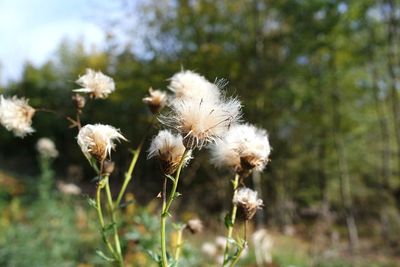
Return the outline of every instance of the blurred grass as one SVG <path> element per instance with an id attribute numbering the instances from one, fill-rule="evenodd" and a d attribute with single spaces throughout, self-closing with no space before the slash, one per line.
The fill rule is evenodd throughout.
<path id="1" fill-rule="evenodd" d="M 95 253 L 98 249 L 105 251 L 99 237 L 97 221 L 94 211 L 83 196 L 76 196 L 64 195 L 51 188 L 50 199 L 46 200 L 40 198 L 35 183 L 23 183 L 13 176 L 0 172 L 0 206 L 1 210 L 0 223 L 0 266 L 11 267 L 38 267 L 47 266 L 51 267 L 76 266 L 82 267 L 99 266 L 109 266 Z M 312 254 L 309 243 L 295 236 L 286 236 L 277 232 L 270 232 L 274 243 L 272 252 L 273 263 L 265 266 L 276 267 L 306 267 L 310 266 L 321 267 L 394 267 L 399 265 L 394 258 L 375 258 L 371 255 L 344 256 L 336 253 L 322 253 Z M 158 215 L 158 201 L 152 201 L 145 206 L 136 206 L 133 194 L 128 194 L 126 201 L 130 203 L 120 214 L 122 218 L 121 230 L 124 237 L 124 249 L 127 266 L 143 266 L 148 267 L 157 266 L 150 256 L 148 251 L 158 251 L 159 242 L 158 237 L 159 222 Z M 200 249 L 202 244 L 214 239 L 217 235 L 213 230 L 209 230 L 199 236 L 192 236 L 185 232 L 185 244 L 179 266 L 218 266 L 215 260 L 203 254 Z M 246 257 L 241 260 L 238 266 L 256 266 L 254 250 L 250 245 L 250 250 Z M 175 233 L 171 224 L 168 229 L 172 248 Z"/>

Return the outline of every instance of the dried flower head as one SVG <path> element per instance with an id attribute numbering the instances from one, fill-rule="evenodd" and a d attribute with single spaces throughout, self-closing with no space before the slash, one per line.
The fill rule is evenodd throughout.
<path id="1" fill-rule="evenodd" d="M 229 99 L 227 100 L 221 99 L 217 102 L 207 101 L 203 101 L 203 99 L 193 99 L 181 100 L 177 99 L 172 102 L 171 109 L 171 113 L 160 117 L 160 121 L 164 124 L 175 129 L 181 133 L 184 138 L 183 142 L 186 147 L 192 149 L 196 147 L 200 149 L 207 144 L 223 136 L 230 127 L 238 121 L 241 116 L 241 103 L 236 99 Z"/>
<path id="2" fill-rule="evenodd" d="M 233 125 L 226 133 L 223 138 L 216 141 L 211 147 L 212 162 L 219 167 L 228 167 L 239 173 L 249 171 L 254 169 L 258 171 L 262 171 L 268 162 L 268 158 L 270 154 L 271 150 L 268 138 L 268 135 L 266 131 L 249 124 L 244 124 L 240 125 Z"/>
<path id="3" fill-rule="evenodd" d="M 170 78 L 170 83 L 168 89 L 172 91 L 177 99 L 188 99 L 192 98 L 208 100 L 213 101 L 217 101 L 220 97 L 220 93 L 219 89 L 217 85 L 210 82 L 204 77 L 194 72 L 188 70 L 186 71 L 182 71 L 175 74 Z"/>
<path id="4" fill-rule="evenodd" d="M 58 153 L 59 154 L 56 148 L 55 144 L 51 139 L 47 138 L 40 138 L 37 143 L 36 146 L 36 148 L 39 153 L 42 157 L 49 158 L 54 158 L 58 157 Z"/>
<path id="5" fill-rule="evenodd" d="M 186 224 L 186 228 L 193 234 L 201 233 L 203 229 L 203 224 L 201 220 L 199 219 L 190 219 Z"/>
<path id="6" fill-rule="evenodd" d="M 218 253 L 216 245 L 210 242 L 206 242 L 202 245 L 201 249 L 203 253 L 209 257 L 216 257 L 214 256 Z"/>
<path id="7" fill-rule="evenodd" d="M 179 135 L 173 135 L 170 131 L 166 130 L 161 130 L 153 139 L 151 143 L 150 147 L 148 151 L 148 158 L 156 157 L 160 161 L 162 169 L 164 173 L 169 175 L 174 173 L 177 169 L 181 161 L 183 155 L 185 151 L 185 148 L 182 142 L 182 137 Z M 191 157 L 189 152 L 186 156 L 184 164 L 188 163 Z"/>
<path id="8" fill-rule="evenodd" d="M 85 97 L 82 96 L 78 94 L 74 94 L 72 97 L 73 104 L 74 104 L 79 113 L 81 113 L 82 109 L 85 107 L 86 101 Z"/>
<path id="9" fill-rule="evenodd" d="M 238 190 L 235 194 L 232 201 L 234 205 L 236 205 L 242 210 L 245 220 L 251 220 L 258 209 L 259 209 L 263 206 L 263 202 L 262 200 L 257 198 L 257 192 L 245 187 L 243 187 L 239 189 Z"/>
<path id="10" fill-rule="evenodd" d="M 143 98 L 143 102 L 148 105 L 152 113 L 154 114 L 158 113 L 161 109 L 165 107 L 167 103 L 168 97 L 166 93 L 160 90 L 153 90 L 151 87 L 149 90 L 149 96 Z"/>
<path id="11" fill-rule="evenodd" d="M 104 99 L 111 93 L 115 90 L 115 84 L 112 78 L 103 74 L 103 73 L 99 71 L 97 72 L 91 69 L 86 69 L 85 75 L 79 77 L 79 79 L 75 81 L 79 85 L 83 87 L 72 91 L 77 92 L 88 93 L 91 97 L 96 99 L 100 98 Z"/>
<path id="12" fill-rule="evenodd" d="M 57 187 L 59 191 L 66 195 L 77 195 L 81 194 L 81 189 L 76 184 L 70 183 L 66 183 L 62 181 L 58 181 L 60 182 L 57 182 Z"/>
<path id="13" fill-rule="evenodd" d="M 108 125 L 97 124 L 93 125 L 88 124 L 81 128 L 78 135 L 77 140 L 80 147 L 85 156 L 89 159 L 92 156 L 98 160 L 101 161 L 105 160 L 107 156 L 110 156 L 111 150 L 115 147 L 114 140 L 120 140 L 118 139 L 127 140 L 120 132 L 120 131 L 113 127 Z"/>
<path id="14" fill-rule="evenodd" d="M 0 122 L 7 130 L 11 131 L 18 137 L 23 137 L 35 131 L 31 126 L 32 122 L 32 118 L 35 112 L 35 109 L 28 105 L 28 100 L 22 98 L 18 98 L 15 96 L 11 98 L 4 98 L 2 94 L 0 97 Z"/>

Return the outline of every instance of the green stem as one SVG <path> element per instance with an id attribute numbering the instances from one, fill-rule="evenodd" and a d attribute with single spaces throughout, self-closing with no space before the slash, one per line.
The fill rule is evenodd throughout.
<path id="1" fill-rule="evenodd" d="M 244 241 L 241 246 L 239 251 L 237 253 L 233 259 L 232 264 L 231 262 L 230 267 L 234 267 L 237 263 L 239 260 L 242 253 L 247 246 L 247 225 L 248 221 L 246 220 L 245 219 L 244 228 Z"/>
<path id="2" fill-rule="evenodd" d="M 230 246 L 229 248 L 230 242 L 231 237 L 232 239 L 233 228 L 235 221 L 236 217 L 237 207 L 235 204 L 233 204 L 231 212 L 230 222 L 228 226 L 228 231 L 227 235 L 226 246 L 224 254 L 224 259 L 222 265 L 223 267 L 227 263 L 229 252 Z M 235 197 L 239 183 L 239 181 L 240 175 L 236 173 L 233 182 L 233 198 Z"/>
<path id="3" fill-rule="evenodd" d="M 136 165 L 138 159 L 141 152 L 142 147 L 143 143 L 143 140 L 142 140 L 137 149 L 133 151 L 133 156 L 128 170 L 125 174 L 125 178 L 122 186 L 117 198 L 116 205 L 117 208 L 119 206 L 124 194 L 130 181 L 131 180 L 133 171 Z"/>
<path id="4" fill-rule="evenodd" d="M 137 150 L 133 150 L 133 156 L 128 170 L 125 174 L 124 181 L 120 191 L 118 195 L 117 200 L 115 206 L 118 208 L 127 188 L 127 187 L 129 183 L 132 178 L 132 174 L 137 162 L 142 149 L 143 144 L 151 128 L 152 128 L 155 121 L 155 116 L 153 116 L 146 130 L 144 135 L 141 140 L 141 141 L 136 149 Z"/>
<path id="5" fill-rule="evenodd" d="M 175 259 L 175 267 L 178 267 L 178 263 L 180 255 L 181 249 L 183 242 L 183 232 L 184 228 L 180 228 L 178 231 L 177 242 L 176 242 Z"/>
<path id="6" fill-rule="evenodd" d="M 161 238 L 162 260 L 162 265 L 163 267 L 167 267 L 168 266 L 168 262 L 166 248 L 166 239 L 165 235 L 166 221 L 169 213 L 169 209 L 172 203 L 175 198 L 176 190 L 178 185 L 180 174 L 186 158 L 188 151 L 189 150 L 185 149 L 179 164 L 175 177 L 171 191 L 167 201 L 165 200 L 166 198 L 166 179 L 164 183 L 163 194 L 163 204 L 161 218 Z"/>
<path id="7" fill-rule="evenodd" d="M 103 179 L 106 179 L 105 184 L 106 193 L 107 197 L 107 201 L 110 209 L 112 224 L 113 225 L 114 239 L 116 250 L 118 257 L 119 266 L 123 267 L 124 265 L 121 249 L 117 226 L 116 223 L 116 219 L 114 207 L 110 188 L 108 176 L 107 176 Z"/>
<path id="8" fill-rule="evenodd" d="M 103 217 L 102 209 L 101 204 L 101 191 L 104 186 L 104 185 L 101 184 L 101 180 L 97 186 L 96 195 L 96 207 L 98 219 L 101 227 L 101 233 L 103 241 L 106 245 L 108 249 L 115 259 L 117 259 L 118 258 L 111 244 L 108 240 L 104 232 L 105 225 Z"/>

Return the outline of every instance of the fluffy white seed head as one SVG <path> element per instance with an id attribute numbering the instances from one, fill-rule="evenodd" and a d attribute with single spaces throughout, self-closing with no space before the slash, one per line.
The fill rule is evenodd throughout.
<path id="1" fill-rule="evenodd" d="M 217 102 L 208 101 L 193 98 L 184 100 L 177 99 L 172 102 L 171 107 L 171 113 L 164 116 L 160 117 L 160 121 L 164 124 L 175 129 L 181 133 L 184 138 L 183 142 L 185 146 L 192 149 L 196 147 L 200 149 L 207 144 L 223 136 L 231 126 L 237 123 L 241 116 L 241 103 L 236 99 L 229 99 L 227 100 L 221 99 Z"/>
<path id="2" fill-rule="evenodd" d="M 212 162 L 219 167 L 227 167 L 239 173 L 246 171 L 253 170 L 262 171 L 268 162 L 271 149 L 268 138 L 268 135 L 266 131 L 249 124 L 233 125 L 225 134 L 222 139 L 217 140 L 211 147 Z"/>
<path id="3" fill-rule="evenodd" d="M 166 106 L 168 99 L 167 93 L 160 90 L 153 90 L 151 87 L 149 90 L 149 96 L 143 98 L 143 102 L 148 105 L 151 111 L 155 114 L 159 112 L 160 110 Z"/>
<path id="4" fill-rule="evenodd" d="M 170 83 L 168 89 L 172 91 L 177 99 L 189 99 L 191 98 L 202 99 L 206 101 L 218 101 L 221 95 L 218 86 L 210 82 L 204 77 L 192 71 L 188 70 L 186 71 L 182 71 L 175 74 L 170 78 Z"/>
<path id="5" fill-rule="evenodd" d="M 106 157 L 111 155 L 111 150 L 114 149 L 115 145 L 114 141 L 122 139 L 123 140 L 127 140 L 120 132 L 120 131 L 113 127 L 108 125 L 97 124 L 93 125 L 89 124 L 81 128 L 79 132 L 77 137 L 77 141 L 82 151 L 89 160 L 91 156 L 95 157 L 97 160 L 102 161 L 106 159 Z"/>
<path id="6" fill-rule="evenodd" d="M 79 77 L 79 79 L 75 81 L 79 85 L 83 87 L 72 91 L 77 92 L 88 93 L 91 97 L 96 99 L 100 98 L 104 99 L 111 93 L 115 90 L 115 84 L 112 78 L 103 74 L 103 73 L 99 71 L 97 72 L 91 69 L 86 69 L 85 75 Z"/>
<path id="7" fill-rule="evenodd" d="M 51 139 L 47 138 L 40 138 L 37 143 L 36 145 L 36 149 L 42 157 L 49 158 L 54 158 L 58 157 L 58 153 L 59 154 L 56 148 L 55 144 Z"/>
<path id="8" fill-rule="evenodd" d="M 241 209 L 246 220 L 251 220 L 254 215 L 255 214 L 257 209 L 259 209 L 263 206 L 263 202 L 262 200 L 257 198 L 257 192 L 245 187 L 241 187 L 243 188 L 238 189 L 233 198 L 232 202 L 236 205 Z"/>
<path id="9" fill-rule="evenodd" d="M 32 122 L 32 118 L 35 112 L 35 109 L 28 105 L 28 100 L 22 98 L 18 98 L 15 96 L 11 98 L 4 98 L 2 94 L 0 97 L 0 122 L 7 130 L 11 131 L 18 137 L 24 137 L 29 134 L 35 131 L 31 126 Z"/>
<path id="10" fill-rule="evenodd" d="M 185 147 L 183 144 L 181 135 L 176 135 L 172 134 L 169 130 L 161 130 L 153 139 L 151 143 L 150 147 L 148 151 L 148 158 L 156 157 L 160 161 L 163 172 L 167 174 L 173 174 L 177 169 L 181 161 L 183 155 L 185 151 Z M 187 164 L 192 156 L 188 152 L 184 160 L 186 161 L 182 164 Z"/>
<path id="11" fill-rule="evenodd" d="M 190 219 L 186 224 L 186 228 L 193 234 L 201 233 L 202 232 L 204 227 L 202 221 L 199 219 Z"/>

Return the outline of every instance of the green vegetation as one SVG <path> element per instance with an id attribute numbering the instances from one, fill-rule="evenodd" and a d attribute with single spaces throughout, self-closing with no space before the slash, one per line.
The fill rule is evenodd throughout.
<path id="1" fill-rule="evenodd" d="M 258 225 L 264 224 L 274 232 L 273 266 L 396 266 L 400 249 L 400 107 L 398 92 L 400 61 L 399 1 L 349 0 L 344 1 L 332 0 L 221 1 L 203 0 L 162 1 L 151 0 L 142 2 L 136 11 L 145 30 L 145 36 L 138 34 L 126 18 L 131 11 L 128 5 L 114 24 L 106 29 L 111 37 L 105 51 L 85 51 L 83 45 L 66 42 L 60 46 L 57 55 L 42 66 L 25 65 L 21 79 L 0 87 L 0 94 L 26 96 L 32 105 L 56 109 L 64 115 L 74 116 L 70 90 L 77 88 L 73 81 L 88 67 L 102 71 L 115 79 L 117 88 L 107 101 L 92 102 L 81 118 L 84 123 L 103 122 L 122 129 L 132 149 L 138 145 L 151 119 L 151 114 L 141 101 L 149 87 L 166 89 L 167 79 L 182 68 L 198 71 L 209 79 L 227 78 L 227 93 L 240 96 L 247 119 L 268 130 L 272 151 L 270 163 L 260 179 L 249 180 L 262 194 L 265 203 L 264 214 L 257 221 Z M 76 141 L 76 129 L 70 129 L 64 120 L 50 113 L 33 119 L 37 134 L 18 140 L 4 129 L 0 129 L 0 171 L 0 266 L 100 266 L 105 263 L 95 253 L 100 243 L 95 212 L 81 196 L 65 196 L 55 192 L 54 185 L 39 184 L 40 162 L 35 156 L 35 143 L 42 136 L 54 139 L 61 155 L 53 162 L 53 178 L 78 183 L 87 195 L 94 195 L 93 172 L 83 158 Z M 211 168 L 207 154 L 200 151 L 196 157 L 196 164 L 187 169 L 179 187 L 185 199 L 176 201 L 176 222 L 190 216 L 199 216 L 210 225 L 206 235 L 188 245 L 184 252 L 186 261 L 179 266 L 199 266 L 201 244 L 214 238 L 214 233 L 222 233 L 224 211 L 228 210 L 231 174 Z M 160 243 L 152 233 L 158 230 L 159 201 L 154 201 L 162 184 L 160 171 L 154 162 L 146 160 L 143 152 L 128 189 L 136 203 L 123 209 L 123 245 L 127 252 L 127 261 L 135 266 L 151 266 L 151 257 L 146 253 Z M 112 158 L 120 167 L 110 178 L 111 183 L 122 183 L 124 171 L 128 168 L 131 156 L 128 150 L 120 149 Z M 133 39 L 141 38 L 144 54 L 134 53 L 129 45 L 119 44 L 118 33 L 122 30 Z M 50 188 L 49 201 L 39 197 L 39 187 Z M 240 266 L 254 266 L 254 256 L 251 252 Z M 70 174 L 77 168 L 82 175 Z M 287 235 L 287 229 L 292 229 L 294 233 Z M 8 173 L 17 173 L 16 179 Z M 143 147 L 148 148 L 148 140 Z"/>

